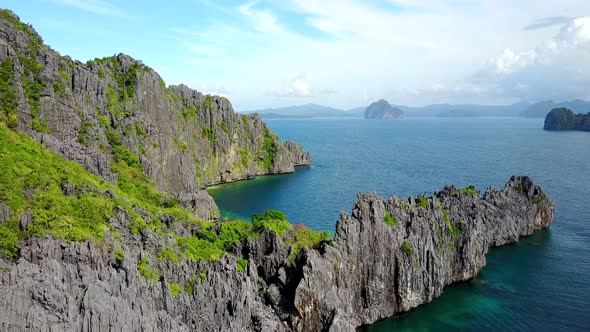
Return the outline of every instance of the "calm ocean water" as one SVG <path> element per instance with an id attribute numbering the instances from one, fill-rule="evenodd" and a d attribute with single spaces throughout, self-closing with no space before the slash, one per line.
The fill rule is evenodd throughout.
<path id="1" fill-rule="evenodd" d="M 357 193 L 373 191 L 387 197 L 431 193 L 447 184 L 454 184 L 461 187 L 472 184 L 483 190 L 489 186 L 502 187 L 511 175 L 528 175 L 542 185 L 557 205 L 557 213 L 553 224 L 549 230 L 540 231 L 514 245 L 491 250 L 486 268 L 472 281 L 449 287 L 441 297 L 408 313 L 365 327 L 362 331 L 435 331 L 448 330 L 479 331 L 483 330 L 520 331 L 590 330 L 590 132 L 547 132 L 542 130 L 543 119 L 486 118 L 480 119 L 438 119 L 430 118 L 393 121 L 368 121 L 360 119 L 329 119 L 267 120 L 268 126 L 282 138 L 296 140 L 313 155 L 313 166 L 298 169 L 294 174 L 260 178 L 210 189 L 223 214 L 231 217 L 246 218 L 267 209 L 282 209 L 293 223 L 301 222 L 316 230 L 333 230 L 340 211 L 350 211 Z"/>

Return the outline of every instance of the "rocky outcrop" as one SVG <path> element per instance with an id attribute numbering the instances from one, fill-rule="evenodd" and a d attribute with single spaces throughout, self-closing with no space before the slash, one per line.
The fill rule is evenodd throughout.
<path id="1" fill-rule="evenodd" d="M 529 235 L 535 230 L 547 227 L 551 223 L 555 209 L 553 204 L 546 196 L 542 189 L 527 177 L 513 177 L 500 192 L 490 188 L 482 198 L 476 194 L 465 194 L 453 187 L 448 187 L 429 198 L 384 199 L 374 194 L 361 194 L 354 206 L 352 215 L 343 214 L 337 224 L 335 239 L 319 251 L 305 251 L 302 281 L 296 289 L 295 305 L 301 316 L 300 329 L 308 331 L 324 329 L 337 324 L 337 330 L 352 330 L 357 326 L 371 323 L 429 302 L 441 294 L 445 286 L 475 277 L 486 263 L 485 256 L 489 248 L 517 241 L 520 236 Z"/>
<path id="2" fill-rule="evenodd" d="M 286 141 L 285 146 L 291 157 L 292 163 L 296 166 L 300 166 L 307 165 L 311 164 L 312 159 L 310 154 L 304 151 L 300 145 L 292 141 Z"/>
<path id="3" fill-rule="evenodd" d="M 382 99 L 372 103 L 365 109 L 365 119 L 396 119 L 400 118 L 403 114 L 402 110 L 389 104 L 386 100 Z"/>
<path id="4" fill-rule="evenodd" d="M 155 182 L 159 190 L 174 196 L 191 195 L 210 185 L 246 179 L 261 175 L 293 172 L 296 165 L 308 165 L 311 159 L 296 142 L 283 143 L 271 132 L 258 115 L 240 115 L 234 112 L 228 99 L 218 96 L 204 95 L 183 85 L 167 87 L 161 77 L 152 69 L 141 62 L 123 54 L 83 63 L 61 55 L 47 46 L 31 26 L 24 24 L 10 11 L 2 10 L 0 18 L 0 58 L 2 82 L 0 86 L 0 120 L 10 127 L 28 134 L 55 152 L 82 165 L 88 170 L 111 182 L 117 182 L 117 173 L 112 170 L 111 163 L 121 151 L 130 153 L 138 158 L 146 175 Z M 216 204 L 210 199 L 200 201 L 203 205 L 198 216 L 205 219 L 216 215 Z"/>
<path id="5" fill-rule="evenodd" d="M 570 110 L 566 108 L 555 108 L 548 113 L 545 119 L 544 126 L 544 130 L 567 130 L 590 131 L 590 113 L 586 114 L 575 114 Z"/>
<path id="6" fill-rule="evenodd" d="M 554 205 L 541 188 L 526 177 L 512 177 L 502 190 L 488 189 L 482 198 L 474 188 L 459 190 L 448 186 L 433 196 L 401 199 L 394 196 L 387 200 L 375 194 L 360 194 L 351 215 L 343 213 L 337 223 L 335 239 L 322 244 L 319 249 L 304 249 L 293 258 L 291 231 L 281 236 L 267 229 L 259 236 L 234 246 L 231 253 L 209 263 L 159 261 L 156 265 L 161 274 L 158 280 L 148 280 L 138 274 L 137 267 L 141 259 L 148 257 L 155 247 L 165 247 L 170 240 L 156 234 L 135 235 L 122 233 L 118 243 L 125 247 L 125 257 L 119 261 L 112 253 L 116 248 L 93 242 L 69 243 L 51 238 L 35 238 L 22 245 L 20 258 L 16 264 L 2 262 L 0 277 L 0 330 L 14 331 L 37 330 L 95 331 L 99 330 L 150 331 L 230 331 L 353 331 L 355 327 L 385 318 L 429 302 L 441 294 L 445 286 L 475 277 L 486 263 L 485 256 L 489 248 L 517 241 L 519 237 L 550 225 L 555 211 Z M 238 255 L 248 259 L 247 267 L 241 272 L 236 264 Z M 126 223 L 127 214 L 121 213 L 113 217 L 112 223 Z M 173 284 L 185 285 L 185 292 L 173 293 Z M 177 224 L 179 234 L 192 232 Z"/>

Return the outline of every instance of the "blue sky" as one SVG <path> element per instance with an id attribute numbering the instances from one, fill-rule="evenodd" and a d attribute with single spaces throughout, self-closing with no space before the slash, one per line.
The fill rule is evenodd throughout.
<path id="1" fill-rule="evenodd" d="M 69 0 L 3 0 L 0 6 L 13 10 L 25 22 L 32 23 L 47 43 L 60 53 L 82 61 L 123 52 L 141 60 L 158 71 L 169 85 L 184 83 L 197 90 L 227 96 L 238 111 L 308 103 L 319 103 L 342 108 L 353 108 L 384 97 L 394 104 L 421 105 L 433 103 L 505 103 L 551 99 L 560 100 L 577 98 L 590 99 L 590 5 L 588 0 L 448 0 L 377 0 L 371 1 L 349 0 L 220 1 L 206 0 L 164 1 Z"/>

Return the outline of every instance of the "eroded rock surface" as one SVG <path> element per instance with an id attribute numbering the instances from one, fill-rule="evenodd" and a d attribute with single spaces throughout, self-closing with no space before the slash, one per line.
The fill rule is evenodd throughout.
<path id="1" fill-rule="evenodd" d="M 141 62 L 123 54 L 83 63 L 61 55 L 46 45 L 32 27 L 20 22 L 17 16 L 3 9 L 0 19 L 0 61 L 7 84 L 0 86 L 0 95 L 9 94 L 0 112 L 0 119 L 10 127 L 28 134 L 55 152 L 82 165 L 88 170 L 111 182 L 116 182 L 118 174 L 112 171 L 111 163 L 122 147 L 138 158 L 146 175 L 155 182 L 159 190 L 174 196 L 185 197 L 201 191 L 205 186 L 251 178 L 258 175 L 294 172 L 294 166 L 310 164 L 311 158 L 296 142 L 281 142 L 276 134 L 272 133 L 258 115 L 242 115 L 235 113 L 228 99 L 218 96 L 205 95 L 183 85 L 167 87 L 159 74 Z M 210 199 L 200 199 L 200 205 L 194 207 L 195 215 L 204 219 L 215 218 L 218 213 L 214 201 Z"/>
<path id="2" fill-rule="evenodd" d="M 120 262 L 113 257 L 114 248 L 90 242 L 69 244 L 49 237 L 33 239 L 22 245 L 20 258 L 16 264 L 2 262 L 0 277 L 0 329 L 8 331 L 43 330 L 86 331 L 225 331 L 229 330 L 252 331 L 353 331 L 355 327 L 374 322 L 429 302 L 442 293 L 445 286 L 473 278 L 486 264 L 485 256 L 489 248 L 517 241 L 520 237 L 549 226 L 554 216 L 555 206 L 542 189 L 527 177 L 512 177 L 502 190 L 488 189 L 482 197 L 472 188 L 468 191 L 447 187 L 432 197 L 400 199 L 394 196 L 387 200 L 375 194 L 360 194 L 351 214 L 343 213 L 337 223 L 335 237 L 317 249 L 303 249 L 295 258 L 291 257 L 290 232 L 282 236 L 267 230 L 258 237 L 237 245 L 219 260 L 207 263 L 161 261 L 157 266 L 162 272 L 159 281 L 147 280 L 137 273 L 138 262 L 159 247 L 165 248 L 170 239 L 154 234 L 121 234 L 120 245 L 125 248 L 125 258 Z M 243 273 L 237 269 L 235 254 L 250 260 Z M 182 285 L 186 289 L 174 297 L 171 293 L 171 283 Z M 122 211 L 112 219 L 112 223 L 125 223 L 126 214 Z M 190 233 L 188 229 L 178 229 L 177 234 Z"/>

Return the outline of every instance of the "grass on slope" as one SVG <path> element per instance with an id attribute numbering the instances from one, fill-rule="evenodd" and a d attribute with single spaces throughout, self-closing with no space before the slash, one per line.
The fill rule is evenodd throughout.
<path id="1" fill-rule="evenodd" d="M 119 205 L 133 218 L 128 227 L 130 233 L 137 234 L 147 228 L 160 234 L 170 234 L 174 236 L 181 257 L 196 261 L 208 261 L 217 259 L 238 242 L 258 236 L 264 227 L 281 235 L 292 228 L 283 212 L 271 210 L 252 217 L 252 223 L 238 220 L 224 222 L 217 226 L 210 222 L 199 220 L 188 211 L 169 200 L 165 200 L 142 170 L 136 155 L 117 143 L 117 137 L 110 137 L 115 156 L 111 169 L 119 174 L 116 186 L 88 172 L 78 164 L 60 157 L 27 136 L 9 129 L 4 123 L 0 123 L 0 203 L 7 205 L 11 212 L 11 217 L 0 224 L 0 250 L 8 259 L 15 260 L 18 256 L 18 243 L 26 238 L 50 235 L 70 241 L 101 240 L 109 229 L 109 221 Z M 198 225 L 200 229 L 198 236 L 178 237 L 167 229 L 160 219 L 161 214 L 173 215 L 178 222 Z M 304 247 L 313 247 L 327 239 L 327 234 L 304 229 L 296 229 L 293 247 L 297 252 Z M 180 261 L 172 248 L 168 248 L 158 257 L 175 262 Z M 20 226 L 21 217 L 28 214 L 32 215 L 32 223 L 23 230 Z M 137 205 L 149 213 L 151 220 L 150 224 L 134 210 Z M 70 196 L 64 193 L 66 187 L 76 188 Z M 115 195 L 105 195 L 106 190 L 111 190 Z"/>
<path id="2" fill-rule="evenodd" d="M 122 206 L 134 220 L 129 225 L 131 233 L 136 233 L 149 226 L 154 231 L 162 231 L 165 225 L 159 221 L 158 214 L 163 213 L 175 216 L 178 220 L 190 223 L 198 223 L 207 228 L 211 224 L 194 218 L 188 211 L 179 207 L 163 207 L 162 197 L 136 164 L 125 158 L 125 152 L 116 154 L 116 161 L 112 168 L 119 172 L 119 180 L 116 186 L 88 172 L 76 163 L 60 157 L 25 135 L 9 130 L 4 123 L 0 123 L 0 201 L 11 209 L 11 218 L 0 224 L 0 249 L 9 258 L 16 259 L 18 241 L 28 237 L 50 235 L 70 241 L 84 241 L 92 238 L 101 239 L 109 228 L 109 220 L 115 212 L 115 206 Z M 145 220 L 132 209 L 137 205 L 147 210 L 152 217 L 152 223 L 148 226 Z M 33 222 L 23 231 L 19 226 L 22 214 L 31 214 Z M 63 194 L 66 186 L 76 187 L 75 193 L 70 196 Z M 115 193 L 114 198 L 104 194 L 109 189 Z"/>

